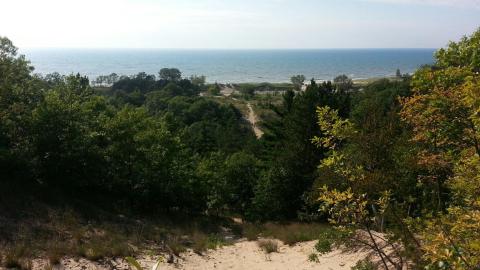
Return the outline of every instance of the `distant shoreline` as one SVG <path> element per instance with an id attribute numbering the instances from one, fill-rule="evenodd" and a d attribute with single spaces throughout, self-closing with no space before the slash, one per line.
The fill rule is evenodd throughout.
<path id="1" fill-rule="evenodd" d="M 208 83 L 260 83 L 264 82 L 275 83 L 288 83 L 293 75 L 303 74 L 308 81 L 312 78 L 319 80 L 331 80 L 339 75 L 344 74 L 355 80 L 361 80 L 371 78 L 394 76 L 397 69 L 404 73 L 412 73 L 421 66 L 425 64 L 433 63 L 434 49 L 372 49 L 350 50 L 345 49 L 333 50 L 162 50 L 44 50 L 22 51 L 35 67 L 37 73 L 48 74 L 56 71 L 62 74 L 79 73 L 93 80 L 99 76 L 114 73 L 121 75 L 134 75 L 140 72 L 156 75 L 161 68 L 179 68 L 184 78 L 193 75 L 205 75 Z"/>

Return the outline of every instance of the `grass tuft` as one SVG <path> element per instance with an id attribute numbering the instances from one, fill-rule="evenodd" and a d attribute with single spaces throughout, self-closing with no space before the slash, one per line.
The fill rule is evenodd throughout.
<path id="1" fill-rule="evenodd" d="M 4 267 L 9 268 L 25 270 L 30 270 L 32 267 L 31 262 L 28 258 L 28 250 L 25 245 L 16 245 L 6 251 L 5 256 L 3 262 Z"/>

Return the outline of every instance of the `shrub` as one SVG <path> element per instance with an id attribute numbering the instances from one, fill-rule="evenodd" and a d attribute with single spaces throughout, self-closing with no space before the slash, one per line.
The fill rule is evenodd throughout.
<path id="1" fill-rule="evenodd" d="M 312 262 L 318 263 L 319 261 L 318 255 L 315 253 L 311 253 L 312 254 L 309 254 L 308 259 L 311 263 Z"/>
<path id="2" fill-rule="evenodd" d="M 315 246 L 315 248 L 318 252 L 322 254 L 327 253 L 332 251 L 332 247 L 340 245 L 340 244 L 344 244 L 349 237 L 350 237 L 351 233 L 350 231 L 344 231 L 336 229 L 330 228 L 331 229 L 325 230 L 319 235 L 319 239 Z"/>
<path id="3" fill-rule="evenodd" d="M 26 260 L 27 255 L 27 251 L 26 246 L 22 245 L 18 245 L 10 249 L 8 249 L 5 255 L 3 262 L 4 267 L 9 268 L 19 269 L 24 270 L 28 270 L 32 268 L 31 263 L 27 258 Z"/>
<path id="4" fill-rule="evenodd" d="M 166 244 L 167 248 L 170 249 L 170 252 L 177 256 L 186 251 L 186 247 L 185 246 L 182 242 L 179 236 L 172 236 L 167 239 Z"/>
<path id="5" fill-rule="evenodd" d="M 278 252 L 278 245 L 277 241 L 269 239 L 258 240 L 258 246 L 267 254 Z"/>
<path id="6" fill-rule="evenodd" d="M 209 249 L 216 249 L 228 243 L 225 241 L 221 235 L 214 234 L 208 235 L 201 233 L 195 233 L 192 237 L 193 245 L 192 247 L 193 251 L 199 254 Z"/>
<path id="7" fill-rule="evenodd" d="M 319 253 L 324 254 L 332 251 L 332 242 L 328 239 L 319 239 L 315 246 L 315 248 Z"/>

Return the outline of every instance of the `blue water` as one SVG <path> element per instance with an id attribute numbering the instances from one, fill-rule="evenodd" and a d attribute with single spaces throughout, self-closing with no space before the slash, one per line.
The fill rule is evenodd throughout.
<path id="1" fill-rule="evenodd" d="M 303 74 L 308 78 L 314 78 L 320 80 L 327 80 L 344 73 L 352 78 L 369 78 L 393 75 L 398 67 L 403 73 L 413 73 L 420 65 L 433 63 L 433 49 L 334 49 L 312 50 L 178 50 L 156 49 L 30 49 L 22 51 L 35 67 L 35 72 L 44 74 L 54 72 L 65 74 L 78 72 L 93 79 L 100 75 L 106 75 L 114 72 L 120 75 L 131 75 L 143 71 L 150 74 L 157 74 L 162 67 L 175 67 L 180 69 L 184 76 L 197 75 L 205 75 L 209 82 L 233 83 L 246 82 L 287 82 L 292 75 Z"/>

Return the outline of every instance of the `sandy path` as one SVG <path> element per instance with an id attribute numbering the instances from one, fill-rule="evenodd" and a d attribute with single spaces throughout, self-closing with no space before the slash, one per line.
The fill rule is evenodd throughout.
<path id="1" fill-rule="evenodd" d="M 234 92 L 235 94 L 235 90 L 233 86 L 228 84 L 223 87 L 222 87 L 220 91 L 222 95 L 228 97 L 232 95 Z"/>
<path id="2" fill-rule="evenodd" d="M 250 103 L 247 103 L 247 106 L 249 110 L 248 118 L 247 119 L 251 124 L 255 134 L 258 139 L 259 139 L 263 136 L 264 132 L 257 126 L 257 116 L 254 111 L 253 108 Z"/>
<path id="3" fill-rule="evenodd" d="M 242 241 L 231 246 L 227 246 L 220 249 L 207 252 L 205 255 L 201 256 L 191 252 L 184 254 L 182 259 L 175 265 L 162 265 L 162 269 L 174 270 L 175 269 L 188 269 L 197 270 L 216 269 L 225 270 L 229 269 L 238 270 L 293 270 L 326 269 L 324 270 L 348 269 L 367 256 L 367 252 L 345 253 L 339 250 L 318 257 L 319 262 L 310 262 L 307 256 L 313 252 L 316 241 L 305 242 L 293 246 L 279 245 L 279 252 L 266 255 L 258 246 L 256 241 Z"/>

